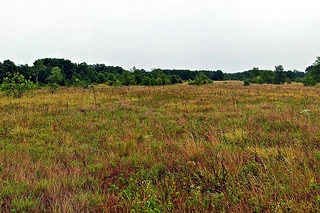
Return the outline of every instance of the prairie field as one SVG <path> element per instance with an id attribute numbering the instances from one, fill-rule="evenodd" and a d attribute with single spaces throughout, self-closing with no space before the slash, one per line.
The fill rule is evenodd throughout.
<path id="1" fill-rule="evenodd" d="M 280 85 L 252 85 L 244 87 L 242 82 L 215 82 L 214 84 L 198 86 L 178 85 L 151 87 L 136 86 L 124 87 L 112 87 L 98 84 L 94 89 L 71 88 L 60 88 L 53 96 L 46 88 L 30 91 L 19 100 L 0 95 L 0 212 L 316 212 L 320 211 L 320 87 L 304 87 L 300 84 Z"/>

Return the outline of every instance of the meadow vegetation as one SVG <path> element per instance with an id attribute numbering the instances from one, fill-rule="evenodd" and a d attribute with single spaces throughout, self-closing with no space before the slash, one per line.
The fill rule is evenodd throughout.
<path id="1" fill-rule="evenodd" d="M 104 85 L 95 86 L 95 97 L 92 89 L 61 87 L 53 92 L 45 88 L 28 91 L 19 100 L 0 94 L 0 206 L 1 212 L 317 212 L 320 208 L 320 87 L 306 87 L 296 83 L 280 85 L 252 85 L 244 87 L 242 82 L 217 82 L 199 86 L 183 84 L 150 87 L 142 86 L 113 87 Z M 59 81 L 59 69 L 55 74 Z"/>

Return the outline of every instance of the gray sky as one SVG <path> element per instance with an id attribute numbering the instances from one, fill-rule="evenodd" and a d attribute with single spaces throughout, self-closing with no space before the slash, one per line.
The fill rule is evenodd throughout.
<path id="1" fill-rule="evenodd" d="M 320 0 L 185 0 L 49 0 L 0 0 L 0 61 L 8 59 L 20 64 L 31 63 L 38 58 L 51 57 L 66 58 L 75 62 L 102 63 L 109 65 L 120 65 L 127 69 L 134 67 L 149 69 L 157 67 L 162 68 L 177 68 L 222 70 L 226 72 L 234 72 L 246 70 L 255 67 L 273 69 L 274 65 L 283 64 L 285 69 L 294 69 L 303 70 L 315 60 L 316 56 L 320 55 Z"/>

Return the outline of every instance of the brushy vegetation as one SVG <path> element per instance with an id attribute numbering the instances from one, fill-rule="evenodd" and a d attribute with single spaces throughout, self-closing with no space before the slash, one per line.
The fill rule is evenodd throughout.
<path id="1" fill-rule="evenodd" d="M 248 83 L 263 84 L 283 84 L 285 83 L 290 84 L 293 82 L 301 82 L 305 86 L 314 86 L 320 82 L 320 57 L 317 57 L 316 61 L 310 66 L 306 68 L 306 73 L 300 72 L 296 70 L 292 71 L 284 71 L 283 65 L 276 66 L 274 71 L 268 70 L 261 70 L 258 68 L 254 68 L 251 70 L 239 73 L 230 74 L 226 74 L 225 78 L 236 80 L 244 80 L 244 85 L 248 86 Z"/>
<path id="2" fill-rule="evenodd" d="M 305 87 L 295 83 L 288 85 L 253 85 L 245 88 L 240 81 L 224 83 L 216 82 L 203 86 L 179 85 L 152 87 L 110 87 L 105 85 L 95 86 L 95 97 L 92 89 L 72 88 L 60 88 L 53 94 L 44 89 L 29 91 L 21 99 L 13 99 L 0 95 L 0 212 L 217 212 L 317 212 L 320 207 L 320 139 L 319 87 Z"/>
<path id="3" fill-rule="evenodd" d="M 250 86 L 250 84 L 249 80 L 245 79 L 247 80 L 244 80 L 244 84 L 242 85 L 246 86 Z"/>
<path id="4" fill-rule="evenodd" d="M 90 65 L 86 63 L 77 64 L 65 59 L 47 58 L 35 60 L 33 66 L 25 65 L 16 65 L 13 61 L 7 60 L 0 62 L 0 84 L 7 77 L 16 73 L 19 73 L 37 85 L 49 85 L 53 94 L 59 85 L 66 86 L 79 86 L 87 88 L 92 84 L 99 84 L 104 83 L 110 86 L 130 86 L 134 85 L 153 86 L 176 84 L 182 83 L 186 81 L 193 85 L 200 85 L 210 83 L 213 81 L 234 80 L 246 80 L 251 83 L 262 84 L 279 84 L 295 82 L 302 82 L 307 86 L 314 85 L 320 82 L 320 71 L 319 59 L 311 66 L 307 67 L 306 72 L 301 72 L 296 70 L 292 71 L 291 70 L 285 71 L 282 65 L 276 66 L 275 71 L 267 70 L 261 70 L 258 68 L 238 73 L 224 73 L 220 70 L 215 71 L 201 70 L 194 71 L 186 70 L 153 69 L 148 71 L 134 67 L 130 70 L 126 70 L 121 67 L 107 66 L 104 64 L 96 64 Z M 306 73 L 308 75 L 305 79 Z"/>
<path id="5" fill-rule="evenodd" d="M 9 73 L 7 77 L 5 77 L 0 85 L 0 90 L 3 91 L 6 96 L 11 96 L 15 98 L 21 98 L 26 91 L 29 90 L 33 89 L 36 87 L 35 86 L 31 81 L 27 79 L 22 75 L 18 73 L 12 73 L 14 74 Z"/>
<path id="6" fill-rule="evenodd" d="M 200 73 L 200 74 L 196 76 L 195 80 L 191 80 L 187 83 L 190 85 L 200 85 L 213 83 L 214 82 L 210 79 L 209 78 L 208 76 L 203 73 Z"/>

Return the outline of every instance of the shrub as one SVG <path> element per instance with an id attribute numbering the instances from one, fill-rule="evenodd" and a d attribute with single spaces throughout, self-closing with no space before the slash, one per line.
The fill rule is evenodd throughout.
<path id="1" fill-rule="evenodd" d="M 251 83 L 252 81 L 252 83 L 263 84 L 264 82 L 261 76 L 260 75 L 252 79 Z"/>
<path id="2" fill-rule="evenodd" d="M 200 85 L 213 83 L 214 82 L 210 79 L 209 78 L 208 76 L 203 73 L 200 73 L 200 74 L 196 76 L 195 80 L 191 81 L 188 82 L 189 85 Z"/>
<path id="3" fill-rule="evenodd" d="M 301 79 L 301 81 L 304 85 L 305 86 L 315 86 L 317 83 L 315 79 L 310 75 L 308 73 L 308 75 Z"/>
<path id="4" fill-rule="evenodd" d="M 247 80 L 244 80 L 244 86 L 249 86 L 250 84 L 249 80 L 245 79 Z"/>
<path id="5" fill-rule="evenodd" d="M 14 73 L 12 76 L 12 74 L 8 74 L 8 77 L 4 78 L 3 82 L 1 85 L 1 90 L 4 91 L 6 96 L 12 96 L 15 98 L 21 98 L 26 91 L 31 89 L 35 88 L 35 86 L 30 80 L 26 79 L 25 78 L 24 76 L 18 73 Z"/>

